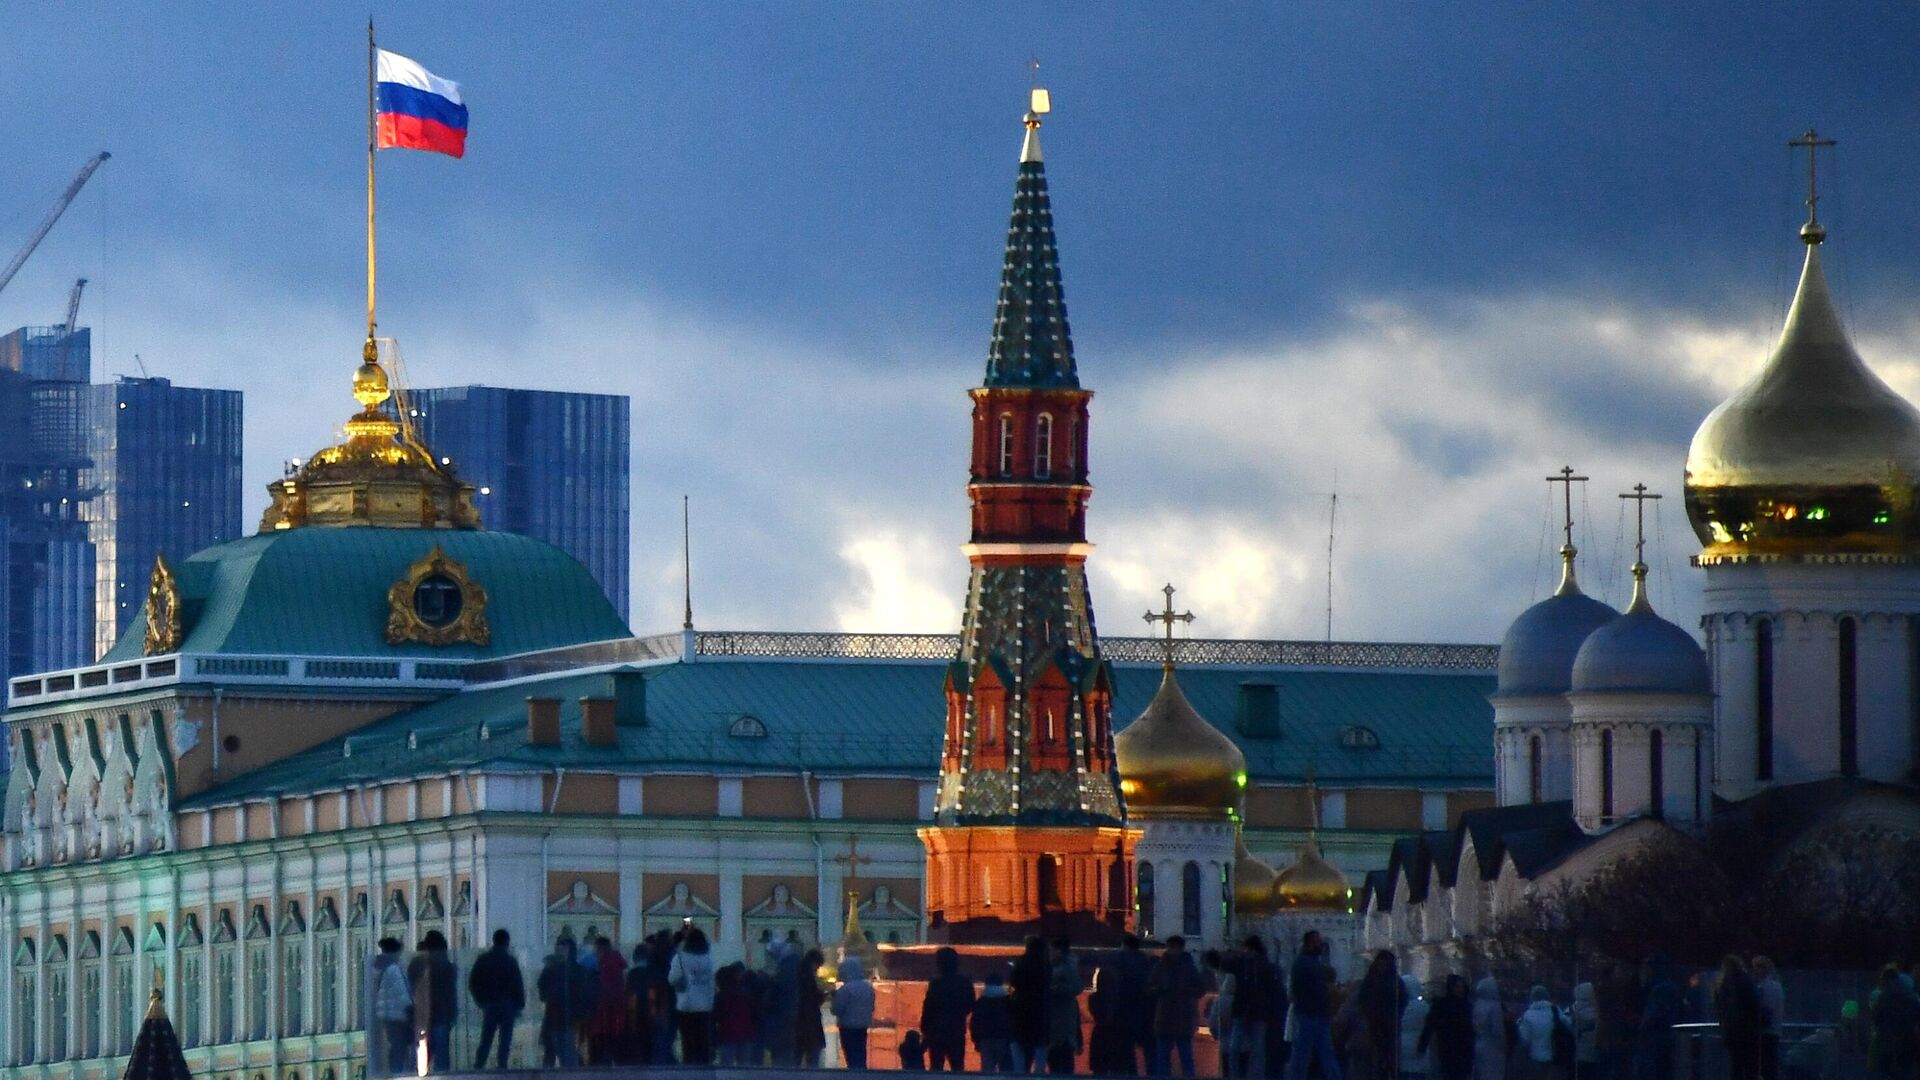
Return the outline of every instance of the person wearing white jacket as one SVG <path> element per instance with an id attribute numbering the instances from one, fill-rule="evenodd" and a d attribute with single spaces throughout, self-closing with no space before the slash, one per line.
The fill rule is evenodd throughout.
<path id="1" fill-rule="evenodd" d="M 1474 1080 L 1504 1080 L 1508 1049 L 1507 1022 L 1496 979 L 1487 975 L 1476 984 L 1472 1014 L 1474 1034 Z"/>
<path id="2" fill-rule="evenodd" d="M 1531 1076 L 1545 1080 L 1552 1076 L 1554 1053 L 1554 1037 L 1556 1028 L 1561 1022 L 1559 1011 L 1552 1003 L 1546 987 L 1534 986 L 1531 991 L 1531 1002 L 1516 1024 L 1519 1040 L 1532 1067 Z"/>
<path id="3" fill-rule="evenodd" d="M 709 1065 L 712 1057 L 712 1014 L 715 992 L 715 968 L 705 933 L 698 926 L 688 926 L 669 966 L 668 981 L 675 994 L 675 1003 L 681 1039 L 681 1064 Z"/>
<path id="4" fill-rule="evenodd" d="M 875 994 L 873 986 L 867 979 L 860 958 L 849 955 L 840 961 L 837 971 L 840 983 L 832 998 L 831 1010 L 837 1022 L 844 1068 L 865 1070 L 867 1066 L 867 1038 L 874 1014 Z"/>

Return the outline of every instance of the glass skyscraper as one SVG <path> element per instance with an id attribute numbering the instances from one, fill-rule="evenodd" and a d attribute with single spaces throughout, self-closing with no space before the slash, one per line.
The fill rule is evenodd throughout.
<path id="1" fill-rule="evenodd" d="M 175 564 L 203 548 L 242 536 L 242 463 L 243 395 L 238 391 L 174 386 L 168 379 L 122 377 L 113 383 L 82 387 L 86 396 L 86 469 L 83 483 L 91 496 L 81 511 L 94 549 L 95 575 L 92 645 L 96 656 L 110 648 L 143 604 L 156 555 L 163 553 Z"/>
<path id="2" fill-rule="evenodd" d="M 473 386 L 410 390 L 407 401 L 421 439 L 433 452 L 451 459 L 461 479 L 474 484 L 484 527 L 527 535 L 562 548 L 587 566 L 623 619 L 629 612 L 630 402 L 626 396 Z"/>

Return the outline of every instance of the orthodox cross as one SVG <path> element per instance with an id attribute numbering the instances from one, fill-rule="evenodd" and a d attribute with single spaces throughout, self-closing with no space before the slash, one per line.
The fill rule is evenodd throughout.
<path id="1" fill-rule="evenodd" d="M 1644 483 L 1635 484 L 1633 492 L 1620 494 L 1619 498 L 1634 500 L 1636 504 L 1636 568 L 1644 569 L 1644 549 L 1645 543 L 1644 520 L 1644 512 L 1647 501 L 1662 499 L 1662 495 L 1650 492 Z"/>
<path id="2" fill-rule="evenodd" d="M 1820 138 L 1814 129 L 1810 128 L 1801 137 L 1788 141 L 1789 148 L 1805 148 L 1808 152 L 1808 196 L 1806 202 L 1809 212 L 1808 224 L 1817 226 L 1817 152 L 1819 148 L 1837 146 L 1837 141 L 1830 138 Z"/>
<path id="3" fill-rule="evenodd" d="M 872 857 L 858 854 L 858 836 L 850 834 L 847 839 L 848 845 L 846 854 L 834 856 L 832 861 L 846 867 L 845 878 L 850 884 L 857 882 L 858 867 L 874 861 Z M 857 898 L 858 893 L 855 887 L 849 894 Z"/>
<path id="4" fill-rule="evenodd" d="M 1573 545 L 1571 498 L 1572 483 L 1577 482 L 1587 482 L 1590 477 L 1575 475 L 1572 466 L 1563 466 L 1559 475 L 1545 478 L 1549 485 L 1560 484 L 1566 485 L 1563 492 L 1564 506 L 1563 524 L 1565 539 L 1565 547 L 1571 549 Z"/>
<path id="5" fill-rule="evenodd" d="M 1172 602 L 1176 590 L 1169 582 L 1162 590 L 1166 598 L 1164 610 L 1158 613 L 1148 611 L 1143 618 L 1150 624 L 1158 622 L 1164 624 L 1164 637 L 1162 643 L 1165 665 L 1171 669 L 1174 663 L 1175 643 L 1173 635 L 1175 623 L 1192 623 L 1196 616 L 1190 611 L 1175 613 Z"/>

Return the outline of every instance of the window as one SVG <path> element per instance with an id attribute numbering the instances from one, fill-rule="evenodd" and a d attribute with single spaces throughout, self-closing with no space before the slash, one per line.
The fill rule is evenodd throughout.
<path id="1" fill-rule="evenodd" d="M 741 715 L 733 720 L 729 727 L 729 736 L 736 738 L 760 739 L 768 737 L 768 729 L 763 721 L 753 715 Z"/>
<path id="2" fill-rule="evenodd" d="M 204 981 L 203 941 L 196 914 L 190 913 L 184 917 L 179 935 L 179 979 L 178 994 L 180 1022 L 179 1033 L 182 1046 L 190 1048 L 201 1045 L 205 1039 L 203 1016 L 203 996 L 207 990 Z"/>
<path id="3" fill-rule="evenodd" d="M 1851 618 L 1843 618 L 1839 624 L 1838 660 L 1839 670 L 1839 750 L 1841 775 L 1852 777 L 1859 774 L 1859 758 L 1857 716 L 1857 621 Z"/>
<path id="4" fill-rule="evenodd" d="M 1052 458 L 1053 420 L 1051 414 L 1041 413 L 1036 420 L 1033 475 L 1041 480 L 1050 477 Z"/>
<path id="5" fill-rule="evenodd" d="M 1202 905 L 1200 868 L 1196 861 L 1187 861 L 1182 868 L 1182 933 L 1189 938 L 1198 938 L 1202 933 Z"/>
<path id="6" fill-rule="evenodd" d="M 1543 780 L 1542 773 L 1543 755 L 1541 736 L 1536 735 L 1529 737 L 1529 802 L 1538 803 L 1543 801 Z"/>
<path id="7" fill-rule="evenodd" d="M 239 1001 L 239 959 L 236 953 L 236 935 L 229 910 L 221 910 L 216 917 L 212 939 L 214 943 L 212 1001 L 212 1024 L 211 1041 L 217 1045 L 234 1042 L 238 1028 L 236 1011 Z"/>
<path id="8" fill-rule="evenodd" d="M 80 963 L 80 993 L 78 1023 L 78 1055 L 85 1058 L 99 1057 L 101 1053 L 102 966 L 99 935 L 93 931 L 86 931 L 81 938 Z"/>
<path id="9" fill-rule="evenodd" d="M 135 950 L 130 929 L 122 927 L 114 931 L 111 967 L 111 989 L 113 1004 L 113 1053 L 130 1054 L 133 1048 L 135 1024 L 135 985 L 136 979 Z"/>
<path id="10" fill-rule="evenodd" d="M 282 953 L 281 981 L 282 1017 L 281 1036 L 306 1034 L 305 996 L 306 954 L 306 929 L 298 900 L 289 900 L 279 928 Z"/>
<path id="11" fill-rule="evenodd" d="M 70 987 L 67 968 L 68 955 L 64 936 L 55 933 L 51 938 L 46 956 L 48 1033 L 48 1053 L 45 1060 L 64 1061 L 69 1057 L 68 1031 L 70 1008 Z"/>
<path id="12" fill-rule="evenodd" d="M 1602 824 L 1611 824 L 1613 820 L 1614 790 L 1613 777 L 1613 761 L 1614 739 L 1612 729 L 1602 731 L 1601 742 L 1601 802 L 1600 815 Z"/>
<path id="13" fill-rule="evenodd" d="M 247 1023 L 245 1028 L 248 1039 L 265 1039 L 269 1033 L 269 1018 L 271 1014 L 272 937 L 263 906 L 254 904 L 249 916 L 246 937 Z"/>
<path id="14" fill-rule="evenodd" d="M 13 1063 L 24 1065 L 37 1061 L 39 984 L 33 938 L 22 938 L 16 947 L 13 962 L 16 969 L 14 1006 L 16 1010 L 17 1037 Z"/>
<path id="15" fill-rule="evenodd" d="M 1149 936 L 1154 932 L 1155 923 L 1154 866 L 1149 862 L 1142 861 L 1136 865 L 1135 876 L 1135 891 L 1136 925 L 1140 934 Z"/>
<path id="16" fill-rule="evenodd" d="M 1651 732 L 1649 738 L 1649 769 L 1650 815 L 1657 820 L 1662 820 L 1665 816 L 1664 767 L 1664 743 L 1663 732 L 1656 729 Z"/>
<path id="17" fill-rule="evenodd" d="M 1761 619 L 1755 625 L 1756 673 L 1755 693 L 1756 745 L 1755 778 L 1761 782 L 1773 779 L 1774 721 L 1774 651 L 1773 628 L 1770 620 Z"/>
<path id="18" fill-rule="evenodd" d="M 1077 415 L 1069 419 L 1069 432 L 1066 450 L 1067 454 L 1066 459 L 1067 470 L 1070 475 L 1077 473 L 1079 459 L 1078 454 L 1078 447 L 1080 428 L 1080 422 Z"/>
<path id="19" fill-rule="evenodd" d="M 1378 749 L 1381 744 L 1378 736 L 1372 729 L 1358 724 L 1345 729 L 1340 736 L 1340 744 L 1343 748 L 1361 750 Z"/>
<path id="20" fill-rule="evenodd" d="M 1002 476 L 1011 476 L 1014 468 L 1014 423 L 1012 415 L 1008 413 L 1001 416 L 999 447 L 999 471 Z"/>

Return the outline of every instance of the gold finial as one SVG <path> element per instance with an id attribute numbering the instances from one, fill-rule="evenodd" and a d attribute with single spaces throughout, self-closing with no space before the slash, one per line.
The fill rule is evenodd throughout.
<path id="1" fill-rule="evenodd" d="M 1637 483 L 1631 493 L 1621 493 L 1619 498 L 1634 500 L 1636 504 L 1636 560 L 1630 570 L 1634 579 L 1634 594 L 1627 611 L 1650 610 L 1651 605 L 1646 596 L 1646 580 L 1648 568 L 1644 560 L 1645 537 L 1644 524 L 1644 512 L 1647 501 L 1662 499 L 1662 495 L 1650 492 L 1645 483 Z"/>
<path id="2" fill-rule="evenodd" d="M 1150 625 L 1157 622 L 1164 624 L 1164 636 L 1162 644 L 1164 658 L 1163 667 L 1170 672 L 1174 668 L 1175 644 L 1173 633 L 1175 623 L 1184 623 L 1191 624 L 1195 619 L 1195 615 L 1190 611 L 1175 613 L 1173 609 L 1173 597 L 1176 591 L 1169 582 L 1162 590 L 1166 598 L 1164 610 L 1158 613 L 1150 611 L 1144 614 L 1144 618 Z"/>
<path id="3" fill-rule="evenodd" d="M 1029 57 L 1030 79 L 1030 107 L 1022 119 L 1026 132 L 1020 161 L 1024 163 L 1043 161 L 1038 134 L 1043 117 L 1051 111 L 1049 91 L 1038 84 L 1039 61 L 1033 57 Z"/>
<path id="4" fill-rule="evenodd" d="M 1790 148 L 1805 148 L 1808 152 L 1808 196 L 1806 200 L 1808 219 L 1799 232 L 1804 242 L 1809 245 L 1817 245 L 1825 239 L 1826 231 L 1818 222 L 1817 213 L 1818 192 L 1817 187 L 1817 153 L 1820 148 L 1837 146 L 1837 140 L 1819 137 L 1815 129 L 1810 127 L 1804 134 L 1788 143 Z"/>
<path id="5" fill-rule="evenodd" d="M 1558 484 L 1565 485 L 1563 493 L 1563 526 L 1564 540 L 1560 552 L 1563 562 L 1563 576 L 1555 595 L 1568 595 L 1579 591 L 1575 576 L 1574 561 L 1577 551 L 1573 541 L 1573 521 L 1571 505 L 1571 493 L 1573 482 L 1588 482 L 1589 477 L 1576 475 L 1571 465 L 1562 467 L 1559 475 L 1545 478 L 1549 485 Z"/>

